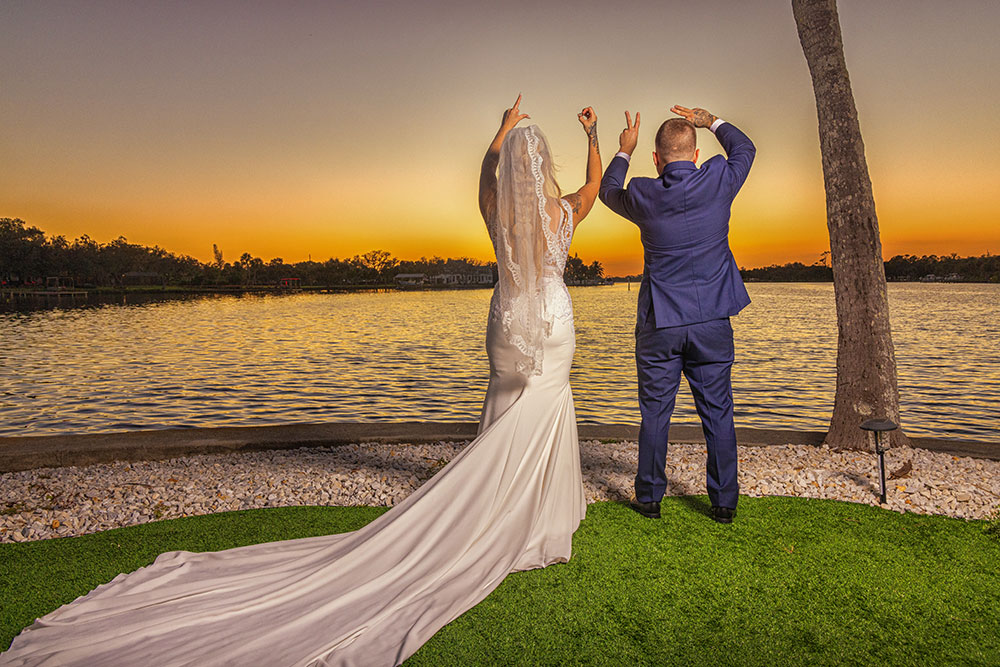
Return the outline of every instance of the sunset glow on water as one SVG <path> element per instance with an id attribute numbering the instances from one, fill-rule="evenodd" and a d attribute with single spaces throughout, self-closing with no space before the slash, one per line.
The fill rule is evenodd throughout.
<path id="1" fill-rule="evenodd" d="M 477 421 L 489 376 L 484 337 L 490 290 L 197 297 L 128 305 L 0 312 L 0 336 L 5 348 L 0 364 L 4 392 L 0 406 L 0 436 L 95 432 L 198 426 L 239 426 L 335 421 Z M 889 294 L 899 373 L 903 426 L 911 435 L 999 442 L 1000 413 L 1000 285 L 889 284 Z M 752 304 L 733 320 L 737 347 L 733 378 L 737 426 L 824 430 L 833 405 L 837 327 L 830 284 L 748 284 Z M 570 288 L 576 315 L 577 350 L 571 379 L 579 423 L 639 423 L 634 362 L 635 287 L 619 286 Z M 681 383 L 675 421 L 689 423 L 698 421 L 686 383 Z"/>

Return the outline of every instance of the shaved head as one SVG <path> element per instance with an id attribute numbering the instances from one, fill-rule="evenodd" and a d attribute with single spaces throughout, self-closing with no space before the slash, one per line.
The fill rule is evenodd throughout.
<path id="1" fill-rule="evenodd" d="M 696 148 L 696 129 L 693 123 L 683 118 L 672 118 L 663 122 L 656 134 L 655 143 L 656 152 L 662 164 L 680 160 L 693 160 Z"/>

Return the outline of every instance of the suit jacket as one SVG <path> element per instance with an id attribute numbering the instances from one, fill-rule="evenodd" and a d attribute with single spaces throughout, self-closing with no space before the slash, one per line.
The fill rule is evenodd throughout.
<path id="1" fill-rule="evenodd" d="M 618 155 L 612 160 L 603 176 L 599 196 L 607 207 L 639 226 L 644 252 L 644 272 L 638 296 L 638 323 L 642 324 L 651 307 L 657 328 L 692 324 L 736 315 L 750 300 L 729 246 L 728 237 L 731 204 L 747 177 L 755 155 L 755 147 L 747 136 L 731 124 L 725 122 L 718 126 L 715 134 L 728 156 L 713 156 L 699 168 L 691 161 L 668 162 L 658 178 L 634 178 L 623 188 L 629 161 Z"/>

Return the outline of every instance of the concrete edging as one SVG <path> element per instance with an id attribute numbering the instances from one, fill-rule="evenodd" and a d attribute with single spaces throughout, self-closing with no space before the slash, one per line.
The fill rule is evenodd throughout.
<path id="1" fill-rule="evenodd" d="M 240 427 L 189 428 L 69 435 L 0 437 L 0 473 L 50 467 L 79 466 L 116 461 L 159 460 L 198 454 L 338 445 L 361 442 L 427 442 L 471 439 L 475 437 L 478 424 L 465 422 L 334 422 L 327 423 Z M 823 441 L 826 432 L 737 428 L 737 438 L 740 445 L 759 446 L 794 444 L 819 446 Z M 915 447 L 961 456 L 1000 460 L 1000 444 L 927 438 L 911 438 Z M 579 431 L 580 439 L 637 440 L 639 426 L 618 424 L 596 425 L 580 424 Z M 705 441 L 700 425 L 676 424 L 671 427 L 670 440 L 674 442 L 695 443 Z"/>

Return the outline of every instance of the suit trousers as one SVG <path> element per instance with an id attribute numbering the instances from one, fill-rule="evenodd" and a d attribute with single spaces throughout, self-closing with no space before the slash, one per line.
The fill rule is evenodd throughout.
<path id="1" fill-rule="evenodd" d="M 706 478 L 708 495 L 713 506 L 735 508 L 738 500 L 738 465 L 731 382 L 731 370 L 734 359 L 733 331 L 728 317 L 684 326 L 656 328 L 654 315 L 650 311 L 636 327 L 636 359 L 641 417 L 638 470 L 635 480 L 636 499 L 640 502 L 659 502 L 665 493 L 667 485 L 665 469 L 670 421 L 682 372 L 688 380 L 702 424 L 707 446 Z"/>

